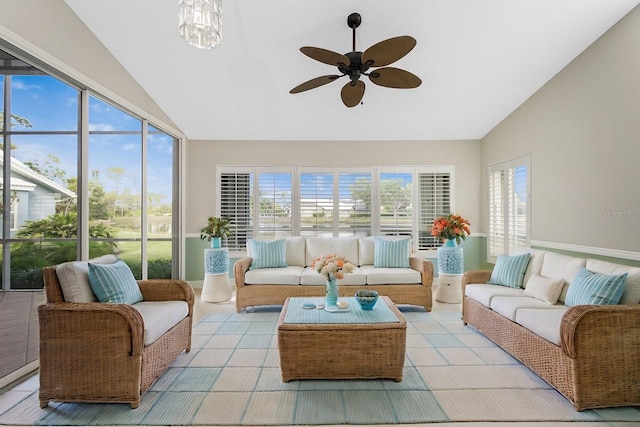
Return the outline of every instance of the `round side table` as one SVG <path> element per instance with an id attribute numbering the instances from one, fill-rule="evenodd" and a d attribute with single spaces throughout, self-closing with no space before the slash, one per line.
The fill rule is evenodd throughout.
<path id="1" fill-rule="evenodd" d="M 461 274 L 439 274 L 438 277 L 439 283 L 435 295 L 435 299 L 438 301 L 448 303 L 462 303 L 462 292 L 461 283 L 463 275 Z"/>
<path id="2" fill-rule="evenodd" d="M 204 264 L 205 272 L 203 285 L 201 295 L 201 300 L 205 302 L 221 302 L 228 301 L 232 296 L 232 291 L 229 282 L 228 272 L 229 264 L 229 257 L 228 248 L 207 248 L 204 252 Z"/>

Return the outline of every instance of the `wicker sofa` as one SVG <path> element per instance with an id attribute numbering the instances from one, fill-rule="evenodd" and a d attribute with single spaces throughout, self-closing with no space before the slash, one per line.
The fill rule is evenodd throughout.
<path id="1" fill-rule="evenodd" d="M 333 253 L 345 257 L 357 266 L 356 270 L 339 281 L 339 292 L 341 296 L 352 296 L 357 289 L 364 287 L 377 291 L 382 295 L 389 296 L 394 303 L 421 306 L 431 312 L 432 304 L 433 265 L 429 260 L 410 256 L 410 240 L 405 238 L 343 237 L 335 238 L 313 237 L 287 237 L 285 241 L 286 266 L 271 268 L 252 268 L 257 264 L 248 249 L 248 256 L 237 260 L 234 265 L 234 276 L 236 288 L 236 308 L 239 313 L 250 306 L 267 305 L 283 305 L 287 297 L 322 296 L 326 291 L 325 279 L 310 267 L 312 260 L 319 256 Z M 374 266 L 376 260 L 380 260 L 384 255 L 380 249 L 383 245 L 382 240 L 404 241 L 407 245 L 406 266 L 400 267 L 378 267 Z M 376 247 L 380 250 L 376 259 Z"/>
<path id="2" fill-rule="evenodd" d="M 40 345 L 39 402 L 44 409 L 50 401 L 77 402 L 112 402 L 129 403 L 132 408 L 138 408 L 142 395 L 182 351 L 190 351 L 194 296 L 191 286 L 186 281 L 165 279 L 137 281 L 143 298 L 141 302 L 131 305 L 127 304 L 98 302 L 88 283 L 88 263 L 79 261 L 43 268 L 46 297 L 46 303 L 38 306 Z M 110 264 L 116 259 L 110 255 L 90 261 L 101 264 Z"/>
<path id="3" fill-rule="evenodd" d="M 524 288 L 513 288 L 486 283 L 492 276 L 492 271 L 469 271 L 463 275 L 463 322 L 474 327 L 535 372 L 568 399 L 578 411 L 594 408 L 640 405 L 640 285 L 640 269 L 597 260 L 571 257 L 551 252 L 532 250 L 522 282 Z M 578 281 L 578 272 L 582 274 L 627 275 L 622 297 L 617 305 L 578 305 L 566 306 L 568 292 L 571 286 L 584 289 L 584 281 Z M 549 299 L 541 297 L 539 283 L 549 284 L 558 282 L 560 287 Z M 559 302 L 552 303 L 555 296 Z"/>

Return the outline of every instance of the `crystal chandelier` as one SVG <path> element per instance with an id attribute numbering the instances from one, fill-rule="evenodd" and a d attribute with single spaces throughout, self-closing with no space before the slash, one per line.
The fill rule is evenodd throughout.
<path id="1" fill-rule="evenodd" d="M 222 19 L 221 10 L 222 0 L 178 0 L 179 10 L 179 25 L 178 30 L 181 37 L 191 45 L 204 49 L 214 48 L 219 45 L 222 39 Z"/>

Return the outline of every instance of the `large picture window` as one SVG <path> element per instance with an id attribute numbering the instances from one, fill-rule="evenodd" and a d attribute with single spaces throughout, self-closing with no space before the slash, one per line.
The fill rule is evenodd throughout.
<path id="1" fill-rule="evenodd" d="M 514 253 L 521 249 L 530 247 L 530 155 L 510 161 L 488 166 L 489 210 L 489 235 L 487 240 L 489 261 L 494 262 L 501 255 Z"/>
<path id="2" fill-rule="evenodd" d="M 232 251 L 245 252 L 247 238 L 272 239 L 296 235 L 333 237 L 354 235 L 358 236 L 379 235 L 408 235 L 413 237 L 414 251 L 433 249 L 441 244 L 430 235 L 431 226 L 436 216 L 450 213 L 453 207 L 453 167 L 345 167 L 333 168 L 311 167 L 225 167 L 219 167 L 217 177 L 220 215 L 232 220 L 233 235 L 228 239 L 228 246 Z"/>
<path id="3" fill-rule="evenodd" d="M 0 134 L 3 154 L 0 158 L 0 168 L 2 172 L 0 216 L 7 219 L 0 228 L 4 270 L 11 273 L 2 277 L 2 290 L 43 289 L 41 267 L 79 259 L 93 258 L 108 253 L 115 253 L 128 264 L 137 278 L 166 278 L 179 276 L 176 250 L 179 246 L 176 223 L 177 199 L 175 192 L 178 160 L 178 139 L 98 94 L 55 76 L 55 70 L 44 71 L 20 59 L 0 50 L 5 60 L 0 68 L 1 91 Z"/>
<path id="4" fill-rule="evenodd" d="M 113 253 L 125 261 L 138 279 L 179 277 L 179 220 L 178 215 L 179 139 L 151 123 L 142 115 L 136 114 L 18 50 L 0 40 L 0 218 L 1 277 L 0 296 L 0 347 L 5 349 L 0 367 L 0 379 L 38 359 L 38 329 L 37 306 L 45 301 L 42 267 Z"/>

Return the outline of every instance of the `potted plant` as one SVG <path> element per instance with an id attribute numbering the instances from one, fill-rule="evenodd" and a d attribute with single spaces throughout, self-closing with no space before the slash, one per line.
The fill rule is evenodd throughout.
<path id="1" fill-rule="evenodd" d="M 207 221 L 207 225 L 201 229 L 201 239 L 204 240 L 211 241 L 211 248 L 217 248 L 221 247 L 221 237 L 228 238 L 231 234 L 231 228 L 230 226 L 231 220 L 223 217 L 218 217 L 210 216 Z"/>

